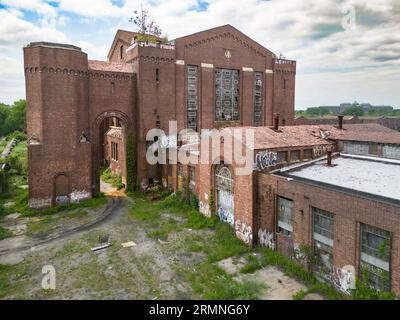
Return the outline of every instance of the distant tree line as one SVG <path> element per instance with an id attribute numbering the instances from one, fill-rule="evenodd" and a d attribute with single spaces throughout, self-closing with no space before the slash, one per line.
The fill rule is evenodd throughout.
<path id="1" fill-rule="evenodd" d="M 0 136 L 6 136 L 16 131 L 26 132 L 26 101 L 21 99 L 21 100 L 16 101 L 11 105 L 0 103 Z"/>
<path id="2" fill-rule="evenodd" d="M 390 111 L 386 110 L 372 109 L 367 112 L 364 111 L 362 107 L 358 103 L 354 103 L 344 111 L 339 114 L 343 115 L 370 116 L 400 116 L 400 109 L 395 109 Z M 329 111 L 326 107 L 310 107 L 305 110 L 296 110 L 296 116 L 315 117 L 320 117 L 332 115 L 338 115 L 337 113 L 333 113 Z"/>

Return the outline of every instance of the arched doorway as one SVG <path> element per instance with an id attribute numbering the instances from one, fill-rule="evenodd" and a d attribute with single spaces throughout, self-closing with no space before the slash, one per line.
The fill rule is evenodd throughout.
<path id="1" fill-rule="evenodd" d="M 234 203 L 233 190 L 234 184 L 232 172 L 228 166 L 224 164 L 219 164 L 221 165 L 216 165 L 214 178 L 217 201 L 217 210 L 220 220 L 224 221 L 230 224 L 230 225 L 234 225 Z"/>
<path id="2" fill-rule="evenodd" d="M 109 185 L 100 182 L 100 178 L 102 171 L 107 170 L 107 175 L 111 175 L 115 181 L 120 181 L 121 185 L 125 187 L 127 183 L 127 178 L 126 155 L 128 135 L 133 133 L 132 127 L 133 126 L 131 121 L 126 114 L 119 111 L 107 111 L 98 116 L 93 123 L 92 128 L 93 144 L 92 142 L 93 168 L 94 194 L 98 193 L 100 191 L 109 191 Z"/>

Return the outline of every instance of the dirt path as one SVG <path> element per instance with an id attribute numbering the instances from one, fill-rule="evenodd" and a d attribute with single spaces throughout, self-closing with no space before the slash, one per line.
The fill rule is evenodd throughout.
<path id="1" fill-rule="evenodd" d="M 20 262 L 25 255 L 36 248 L 52 242 L 70 237 L 72 235 L 81 233 L 85 231 L 100 225 L 115 217 L 120 210 L 125 207 L 125 203 L 124 199 L 117 197 L 110 197 L 107 205 L 99 214 L 94 221 L 68 229 L 63 229 L 41 237 L 31 237 L 24 235 L 8 238 L 0 241 L 0 264 L 14 264 Z"/>

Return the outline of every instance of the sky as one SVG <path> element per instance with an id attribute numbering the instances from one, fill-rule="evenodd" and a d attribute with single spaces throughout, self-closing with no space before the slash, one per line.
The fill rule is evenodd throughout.
<path id="1" fill-rule="evenodd" d="M 226 24 L 232 25 L 278 55 L 297 61 L 296 92 L 296 109 L 325 105 L 336 105 L 340 103 L 357 101 L 380 105 L 390 105 L 400 109 L 400 0 L 394 0 L 245 0 L 57 0 L 0 0 L 0 102 L 10 103 L 25 96 L 22 47 L 33 41 L 46 41 L 75 44 L 88 53 L 90 59 L 106 60 L 107 53 L 117 29 L 136 30 L 135 25 L 128 19 L 134 15 L 133 11 L 141 6 L 148 10 L 151 16 L 170 39 Z"/>

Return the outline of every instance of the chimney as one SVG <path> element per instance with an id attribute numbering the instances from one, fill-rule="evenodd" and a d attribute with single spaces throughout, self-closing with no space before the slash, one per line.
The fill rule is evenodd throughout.
<path id="1" fill-rule="evenodd" d="M 343 120 L 344 116 L 343 115 L 339 115 L 338 118 L 338 127 L 341 131 L 343 128 Z"/>
<path id="2" fill-rule="evenodd" d="M 332 166 L 332 151 L 333 150 L 329 149 L 327 151 L 327 166 Z"/>
<path id="3" fill-rule="evenodd" d="M 276 130 L 276 132 L 279 128 L 279 118 L 280 114 L 279 113 L 275 113 L 274 116 L 274 130 Z"/>

